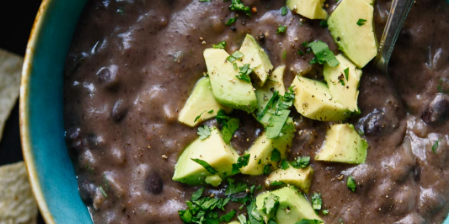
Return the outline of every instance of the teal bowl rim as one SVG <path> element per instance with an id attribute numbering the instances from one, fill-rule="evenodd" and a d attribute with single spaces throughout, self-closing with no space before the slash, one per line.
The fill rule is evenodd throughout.
<path id="1" fill-rule="evenodd" d="M 23 155 L 28 171 L 30 183 L 41 213 L 44 219 L 47 224 L 54 224 L 59 223 L 57 215 L 50 207 L 54 207 L 53 202 L 46 199 L 43 186 L 42 185 L 43 177 L 39 175 L 41 167 L 38 167 L 35 156 L 36 150 L 35 143 L 32 138 L 32 130 L 30 118 L 31 114 L 30 107 L 31 78 L 35 75 L 33 68 L 37 64 L 34 64 L 36 60 L 36 50 L 39 46 L 40 40 L 43 36 L 46 21 L 52 16 L 51 10 L 47 10 L 58 4 L 64 4 L 64 0 L 43 0 L 40 7 L 35 20 L 28 43 L 23 67 L 20 94 L 19 110 L 20 120 L 21 139 Z M 449 224 L 449 219 L 447 216 L 443 224 Z M 70 0 L 71 4 L 76 4 L 72 2 L 79 1 L 80 0 Z M 72 220 L 67 223 L 77 223 L 77 221 Z M 81 204 L 80 203 L 79 195 L 76 195 L 79 201 L 75 203 Z M 79 2 L 85 2 L 88 0 L 83 0 Z M 85 213 L 82 218 L 86 218 Z M 82 14 L 79 12 L 73 12 L 75 13 Z M 87 207 L 83 209 L 87 211 Z M 77 214 L 71 214 L 76 216 Z"/>

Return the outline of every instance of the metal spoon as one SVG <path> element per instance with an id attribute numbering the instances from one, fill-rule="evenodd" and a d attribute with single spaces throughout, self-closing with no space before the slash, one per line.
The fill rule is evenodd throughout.
<path id="1" fill-rule="evenodd" d="M 378 50 L 377 56 L 374 61 L 376 67 L 384 73 L 388 75 L 388 64 L 392 54 L 394 47 L 404 23 L 411 8 L 415 0 L 393 0 L 391 5 L 390 12 L 380 43 Z"/>

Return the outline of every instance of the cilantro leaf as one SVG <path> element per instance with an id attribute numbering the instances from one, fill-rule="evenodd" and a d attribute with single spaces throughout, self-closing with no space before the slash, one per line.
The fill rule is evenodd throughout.
<path id="1" fill-rule="evenodd" d="M 317 193 L 313 193 L 312 196 L 312 206 L 314 210 L 321 210 L 322 205 L 322 201 L 321 194 Z"/>
<path id="2" fill-rule="evenodd" d="M 231 55 L 227 57 L 227 60 L 232 63 L 235 61 L 240 59 L 243 58 L 244 54 L 239 51 L 234 52 L 232 55 Z"/>
<path id="3" fill-rule="evenodd" d="M 236 212 L 233 208 L 230 212 L 220 217 L 220 221 L 223 222 L 228 222 L 235 216 Z"/>
<path id="4" fill-rule="evenodd" d="M 253 71 L 254 70 L 249 68 L 250 64 L 246 64 L 242 67 L 239 67 L 239 75 L 236 75 L 237 78 L 246 82 L 251 83 L 251 79 L 249 75 L 253 72 Z"/>
<path id="5" fill-rule="evenodd" d="M 257 211 L 256 206 L 256 201 L 254 200 L 252 200 L 250 204 L 247 207 L 249 222 L 251 224 L 262 224 L 264 223 L 263 218 L 259 212 Z"/>
<path id="6" fill-rule="evenodd" d="M 283 16 L 287 15 L 288 11 L 287 7 L 285 6 L 284 5 L 281 9 L 281 15 Z"/>
<path id="7" fill-rule="evenodd" d="M 293 167 L 298 169 L 299 168 L 304 168 L 308 166 L 310 162 L 310 156 L 307 156 L 303 157 L 297 157 L 293 162 L 292 160 L 291 164 Z"/>
<path id="8" fill-rule="evenodd" d="M 202 140 L 206 139 L 211 135 L 211 131 L 209 127 L 206 125 L 202 126 L 204 127 L 199 127 L 198 130 L 197 134 L 198 134 L 200 139 Z"/>
<path id="9" fill-rule="evenodd" d="M 178 213 L 181 219 L 182 220 L 187 223 L 192 223 L 193 216 L 190 210 L 179 210 Z"/>
<path id="10" fill-rule="evenodd" d="M 349 67 L 347 67 L 344 71 L 344 76 L 345 74 L 346 81 L 350 81 L 348 80 L 349 78 Z"/>
<path id="11" fill-rule="evenodd" d="M 328 23 L 327 20 L 321 20 L 319 24 L 320 24 L 321 27 L 326 28 L 328 27 Z"/>
<path id="12" fill-rule="evenodd" d="M 213 48 L 218 49 L 225 49 L 226 45 L 227 45 L 226 41 L 222 41 L 218 43 L 219 44 L 213 45 L 212 44 Z"/>
<path id="13" fill-rule="evenodd" d="M 286 160 L 282 160 L 281 164 L 281 168 L 284 170 L 288 169 L 289 168 L 289 164 Z"/>
<path id="14" fill-rule="evenodd" d="M 272 116 L 271 117 L 269 120 L 269 124 L 266 131 L 267 138 L 270 139 L 275 138 L 279 136 L 284 126 L 291 111 L 289 110 L 283 110 L 278 112 L 280 113 Z"/>
<path id="15" fill-rule="evenodd" d="M 277 32 L 279 34 L 285 33 L 287 28 L 286 26 L 282 25 L 280 25 L 277 29 L 276 33 Z"/>
<path id="16" fill-rule="evenodd" d="M 239 221 L 241 224 L 247 224 L 247 220 L 245 215 L 244 214 L 241 214 L 237 217 Z"/>
<path id="17" fill-rule="evenodd" d="M 264 176 L 265 175 L 269 175 L 272 171 L 272 164 L 266 164 L 263 169 Z"/>
<path id="18" fill-rule="evenodd" d="M 221 131 L 222 135 L 223 135 L 223 139 L 225 143 L 229 143 L 231 140 L 235 132 L 239 127 L 239 124 L 240 120 L 235 118 L 230 118 L 223 127 Z"/>
<path id="19" fill-rule="evenodd" d="M 314 220 L 308 219 L 303 219 L 299 221 L 294 224 L 319 224 L 323 223 L 323 222 L 319 220 L 315 220 L 314 218 Z"/>
<path id="20" fill-rule="evenodd" d="M 191 200 L 194 201 L 198 200 L 202 195 L 205 189 L 204 187 L 202 188 L 201 188 L 193 193 L 191 197 Z"/>
<path id="21" fill-rule="evenodd" d="M 438 147 L 439 149 L 439 143 L 440 139 L 439 139 L 437 140 L 436 140 L 432 146 L 432 150 L 435 155 L 437 152 Z"/>
<path id="22" fill-rule="evenodd" d="M 217 113 L 216 117 L 217 123 L 223 126 L 226 125 L 227 121 L 231 119 L 231 117 L 227 116 L 226 112 L 222 109 L 220 109 Z"/>
<path id="23" fill-rule="evenodd" d="M 354 178 L 350 175 L 347 179 L 347 186 L 351 191 L 355 192 L 356 188 L 356 183 Z"/>
<path id="24" fill-rule="evenodd" d="M 240 182 L 236 183 L 230 183 L 226 189 L 225 191 L 225 195 L 227 195 L 227 196 L 241 192 L 245 192 L 248 187 L 246 183 Z"/>
<path id="25" fill-rule="evenodd" d="M 281 155 L 280 151 L 276 148 L 274 148 L 271 155 L 271 161 L 275 162 L 279 162 L 281 159 Z"/>
<path id="26" fill-rule="evenodd" d="M 237 18 L 235 17 L 233 17 L 231 18 L 224 24 L 228 26 L 234 24 L 236 22 Z"/>
<path id="27" fill-rule="evenodd" d="M 275 217 L 277 211 L 279 206 L 279 197 L 273 194 L 269 194 L 264 200 L 264 204 L 262 209 L 266 215 L 267 214 L 270 217 Z"/>
<path id="28" fill-rule="evenodd" d="M 326 216 L 327 215 L 329 214 L 329 210 L 328 209 L 324 209 L 323 211 L 322 209 L 322 214 Z"/>
<path id="29" fill-rule="evenodd" d="M 218 171 L 216 170 L 210 165 L 205 161 L 204 160 L 196 159 L 191 158 L 191 160 L 197 163 L 205 168 L 209 173 L 214 174 L 218 173 Z"/>
<path id="30" fill-rule="evenodd" d="M 270 182 L 270 186 L 280 186 L 286 184 L 284 182 L 280 181 L 272 181 L 274 182 Z"/>
<path id="31" fill-rule="evenodd" d="M 312 42 L 307 45 L 307 46 L 311 48 L 316 57 L 315 56 L 316 63 L 317 61 L 320 65 L 321 64 L 327 63 L 329 66 L 334 67 L 338 66 L 340 64 L 333 53 L 329 48 L 327 44 L 321 41 L 315 41 L 317 42 Z"/>
<path id="32" fill-rule="evenodd" d="M 251 16 L 251 8 L 247 6 L 244 5 L 241 1 L 242 0 L 232 0 L 231 3 L 231 5 L 229 7 L 230 10 L 235 11 L 240 11 L 244 12 L 247 16 Z"/>
<path id="33" fill-rule="evenodd" d="M 195 118 L 194 123 L 195 123 L 201 118 L 202 114 L 203 114 L 208 110 L 206 110 L 204 111 Z"/>
<path id="34" fill-rule="evenodd" d="M 240 172 L 240 168 L 247 166 L 249 162 L 250 154 L 247 154 L 243 156 L 238 157 L 237 163 L 232 164 L 232 169 L 231 174 L 234 175 L 239 173 Z"/>
<path id="35" fill-rule="evenodd" d="M 365 24 L 367 21 L 368 20 L 362 19 L 361 18 L 357 21 L 357 25 L 361 26 Z"/>
<path id="36" fill-rule="evenodd" d="M 257 115 L 257 120 L 259 120 L 260 121 L 268 111 L 269 109 L 273 107 L 274 102 L 275 102 L 279 95 L 279 92 L 277 91 L 275 91 L 272 96 L 268 102 L 265 106 L 263 110 Z"/>

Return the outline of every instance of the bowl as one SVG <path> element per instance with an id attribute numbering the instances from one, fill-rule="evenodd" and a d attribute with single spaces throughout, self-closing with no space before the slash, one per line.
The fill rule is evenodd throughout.
<path id="1" fill-rule="evenodd" d="M 76 176 L 68 154 L 64 139 L 63 102 L 63 75 L 65 61 L 77 23 L 85 4 L 89 0 L 43 0 L 35 21 L 31 34 L 26 52 L 23 70 L 20 97 L 20 117 L 21 137 L 24 159 L 26 163 L 32 188 L 41 212 L 47 224 L 63 223 L 67 224 L 92 223 L 91 217 L 85 205 L 80 199 Z M 443 224 L 449 224 L 448 217 Z"/>
<path id="2" fill-rule="evenodd" d="M 63 74 L 65 61 L 77 23 L 87 0 L 44 0 L 38 12 L 27 47 L 23 70 L 20 94 L 20 117 L 21 137 L 24 159 L 26 163 L 32 188 L 41 212 L 47 224 L 62 223 L 69 224 L 92 223 L 89 212 L 79 196 L 76 176 L 65 145 L 64 136 L 63 105 Z"/>

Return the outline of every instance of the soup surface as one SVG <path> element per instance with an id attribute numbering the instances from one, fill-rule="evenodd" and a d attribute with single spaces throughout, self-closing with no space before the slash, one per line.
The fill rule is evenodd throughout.
<path id="1" fill-rule="evenodd" d="M 129 0 L 125 1 L 90 0 L 82 15 L 67 59 L 65 73 L 64 103 L 67 146 L 74 163 L 79 183 L 80 196 L 87 205 L 95 223 L 182 223 L 177 211 L 187 208 L 185 203 L 199 187 L 172 181 L 174 169 L 180 155 L 187 146 L 198 137 L 196 128 L 192 128 L 178 122 L 178 116 L 197 81 L 207 70 L 203 55 L 204 50 L 222 41 L 227 41 L 226 51 L 231 52 L 238 50 L 247 33 L 253 35 L 266 51 L 274 67 L 285 65 L 284 81 L 287 88 L 297 74 L 321 80 L 321 67 L 317 64 L 310 64 L 314 54 L 298 55 L 304 41 L 322 40 L 337 55 L 338 49 L 327 28 L 320 26 L 320 20 L 310 20 L 289 11 L 284 17 L 280 12 L 286 1 L 272 0 L 243 0 L 244 4 L 252 8 L 252 16 L 229 10 L 230 1 L 212 0 L 206 3 L 195 0 Z M 390 66 L 389 77 L 375 70 L 371 64 L 363 68 L 358 105 L 362 113 L 347 120 L 363 133 L 369 145 L 367 161 L 359 166 L 315 161 L 313 158 L 323 143 L 329 122 L 314 121 L 303 117 L 292 108 L 296 131 L 288 160 L 301 156 L 311 156 L 310 165 L 315 171 L 307 198 L 319 192 L 328 215 L 318 214 L 327 223 L 441 223 L 449 212 L 449 123 L 445 120 L 449 113 L 449 4 L 442 0 L 417 0 L 399 38 Z M 231 116 L 240 118 L 240 125 L 230 143 L 242 156 L 264 129 L 252 116 L 235 109 Z M 390 1 L 380 0 L 374 3 L 374 21 L 378 40 L 388 17 Z M 236 175 L 235 180 L 251 184 L 264 186 L 265 176 Z M 205 195 L 224 197 L 227 182 L 217 187 L 207 186 Z M 237 215 L 246 213 L 246 209 L 238 210 L 241 204 L 229 203 L 225 210 L 236 209 Z M 356 180 L 357 188 L 355 192 L 349 190 L 347 184 L 348 175 Z M 337 4 L 331 0 L 324 7 L 331 14 Z M 218 126 L 214 118 L 202 123 L 211 126 Z M 277 33 L 278 25 L 286 25 L 286 33 Z M 224 25 L 231 18 L 239 18 L 233 25 Z M 262 187 L 254 195 L 266 190 Z"/>

